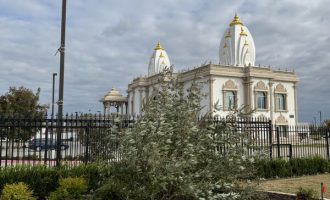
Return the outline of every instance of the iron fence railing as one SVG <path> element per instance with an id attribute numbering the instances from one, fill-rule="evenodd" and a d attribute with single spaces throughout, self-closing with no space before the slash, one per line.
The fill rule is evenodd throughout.
<path id="1" fill-rule="evenodd" d="M 97 115 L 66 115 L 62 120 L 45 118 L 35 119 L 26 118 L 0 117 L 0 167 L 13 166 L 21 164 L 28 164 L 33 165 L 44 164 L 50 166 L 56 166 L 57 158 L 57 152 L 60 152 L 60 161 L 69 165 L 78 165 L 82 163 L 87 163 L 99 159 L 117 160 L 120 158 L 117 151 L 118 139 L 115 135 L 111 135 L 109 130 L 115 124 L 120 128 L 124 128 L 129 126 L 134 122 L 135 118 L 122 118 L 118 123 L 114 117 L 104 117 Z M 105 148 L 105 143 L 113 148 L 102 151 L 102 144 Z M 61 133 L 60 143 L 57 143 L 58 139 L 58 132 Z"/>
<path id="2" fill-rule="evenodd" d="M 120 121 L 113 117 L 108 117 L 92 115 L 66 115 L 62 120 L 43 118 L 39 119 L 0 117 L 0 167 L 13 166 L 23 164 L 35 165 L 42 164 L 50 166 L 56 166 L 57 161 L 63 162 L 70 166 L 73 166 L 98 160 L 115 161 L 119 161 L 121 158 L 118 147 L 120 140 L 116 134 L 111 134 L 110 129 L 115 125 L 120 129 L 124 129 L 133 125 L 137 118 L 131 117 L 121 117 Z M 230 123 L 230 134 L 236 134 L 240 133 L 245 136 L 236 144 L 246 149 L 247 156 L 263 153 L 267 158 L 282 158 L 286 159 L 302 157 L 318 156 L 329 159 L 329 128 L 325 127 L 307 126 L 296 126 L 274 125 L 271 120 L 248 118 L 233 119 L 211 118 L 212 122 L 216 124 L 223 123 Z M 219 146 L 219 150 L 226 154 L 226 146 Z M 61 133 L 60 143 L 58 141 L 58 136 L 57 132 Z M 60 152 L 61 158 L 57 159 L 57 152 Z"/>

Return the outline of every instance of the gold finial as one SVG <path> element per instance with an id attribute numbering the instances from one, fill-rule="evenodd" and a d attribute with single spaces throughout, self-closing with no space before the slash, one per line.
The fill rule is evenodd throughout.
<path id="1" fill-rule="evenodd" d="M 160 42 L 158 40 L 158 42 L 154 50 L 164 50 L 161 46 Z"/>
<path id="2" fill-rule="evenodd" d="M 226 41 L 223 47 L 223 48 L 227 48 L 227 46 Z"/>
<path id="3" fill-rule="evenodd" d="M 241 27 L 241 31 L 240 35 L 243 36 L 247 36 L 247 33 L 245 33 L 243 27 Z"/>
<path id="4" fill-rule="evenodd" d="M 231 37 L 230 30 L 231 29 L 229 29 L 225 37 L 226 38 L 227 38 Z"/>
<path id="5" fill-rule="evenodd" d="M 164 65 L 165 63 L 164 59 L 161 64 Z"/>
<path id="6" fill-rule="evenodd" d="M 238 13 L 236 13 L 233 20 L 230 24 L 230 26 L 239 25 L 243 25 L 243 24 L 240 20 L 237 14 Z"/>
<path id="7" fill-rule="evenodd" d="M 161 52 L 159 57 L 162 58 L 165 56 L 161 53 L 163 52 Z"/>

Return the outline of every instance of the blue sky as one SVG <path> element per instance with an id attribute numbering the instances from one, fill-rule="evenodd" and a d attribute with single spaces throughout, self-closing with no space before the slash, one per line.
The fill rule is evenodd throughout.
<path id="1" fill-rule="evenodd" d="M 239 0 L 235 1 L 215 0 L 160 0 L 156 1 L 146 0 L 135 1 L 129 0 L 68 0 L 67 9 L 67 28 L 64 103 L 64 111 L 69 113 L 76 112 L 93 112 L 102 111 L 102 104 L 98 101 L 114 86 L 124 93 L 133 78 L 147 73 L 149 58 L 157 41 L 160 40 L 176 70 L 191 68 L 210 61 L 218 63 L 218 48 L 222 34 L 236 12 L 254 37 L 256 48 L 256 63 L 277 68 L 295 69 L 300 79 L 298 88 L 299 115 L 300 121 L 312 122 L 315 116 L 319 121 L 318 111 L 322 111 L 323 119 L 330 118 L 330 89 L 329 85 L 330 69 L 330 36 L 329 31 L 330 23 L 329 0 Z M 60 27 L 61 1 L 37 0 L 0 0 L 0 93 L 5 94 L 10 86 L 24 86 L 36 90 L 41 87 L 41 102 L 47 104 L 51 103 L 52 73 L 59 72 L 59 55 L 53 56 L 60 45 Z"/>

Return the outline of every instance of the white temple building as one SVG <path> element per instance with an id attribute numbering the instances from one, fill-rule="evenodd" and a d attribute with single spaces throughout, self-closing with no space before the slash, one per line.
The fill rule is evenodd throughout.
<path id="1" fill-rule="evenodd" d="M 269 118 L 275 124 L 281 126 L 294 125 L 298 122 L 297 93 L 297 85 L 298 79 L 295 71 L 280 70 L 268 67 L 258 66 L 255 65 L 256 54 L 254 41 L 252 35 L 248 29 L 239 18 L 236 14 L 234 18 L 231 22 L 221 38 L 219 50 L 219 64 L 206 64 L 200 67 L 194 69 L 179 73 L 174 72 L 181 82 L 188 87 L 195 76 L 197 71 L 205 83 L 201 92 L 206 94 L 201 103 L 203 109 L 201 112 L 213 111 L 215 103 L 218 102 L 222 107 L 220 111 L 216 111 L 216 114 L 224 117 L 239 107 L 244 106 L 254 111 L 250 116 L 255 117 Z M 165 68 L 171 66 L 170 60 L 168 54 L 158 41 L 158 43 L 151 56 L 148 68 L 148 75 L 143 77 L 137 77 L 128 85 L 127 94 L 127 113 L 131 115 L 138 115 L 142 113 L 142 108 L 143 102 L 150 96 L 153 86 L 159 81 L 159 73 Z"/>

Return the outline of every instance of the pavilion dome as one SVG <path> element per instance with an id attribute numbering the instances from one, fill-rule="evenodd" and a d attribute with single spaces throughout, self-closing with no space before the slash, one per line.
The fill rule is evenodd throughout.
<path id="1" fill-rule="evenodd" d="M 148 76 L 152 76 L 161 72 L 165 69 L 170 67 L 170 61 L 168 56 L 166 52 L 159 42 L 158 42 L 150 59 L 148 70 Z"/>
<path id="2" fill-rule="evenodd" d="M 227 28 L 223 36 L 220 44 L 219 53 L 219 58 L 221 66 L 222 65 L 239 66 L 249 66 L 247 65 L 255 66 L 255 46 L 253 38 L 247 27 L 243 25 L 243 22 L 239 18 L 237 14 L 235 14 L 234 20 L 230 23 L 229 28 Z"/>
<path id="3" fill-rule="evenodd" d="M 106 94 L 101 100 L 103 102 L 122 102 L 126 101 L 126 96 L 125 98 L 122 94 L 121 95 L 119 91 L 114 88 L 112 88 L 111 91 Z"/>

